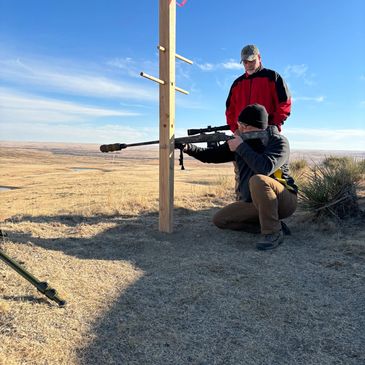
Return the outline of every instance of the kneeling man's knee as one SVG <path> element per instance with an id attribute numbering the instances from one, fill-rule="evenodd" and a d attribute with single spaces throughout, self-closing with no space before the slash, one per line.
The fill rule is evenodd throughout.
<path id="1" fill-rule="evenodd" d="M 219 228 L 223 229 L 226 228 L 226 222 L 225 218 L 221 212 L 222 211 L 217 211 L 219 212 L 215 213 L 212 219 L 213 224 Z"/>
<path id="2" fill-rule="evenodd" d="M 261 186 L 266 183 L 265 180 L 267 177 L 266 175 L 258 174 L 254 174 L 249 180 L 249 185 L 250 189 L 254 188 L 258 186 Z"/>

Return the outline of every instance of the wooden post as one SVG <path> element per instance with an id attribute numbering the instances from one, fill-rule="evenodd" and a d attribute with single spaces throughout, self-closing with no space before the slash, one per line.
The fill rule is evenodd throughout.
<path id="1" fill-rule="evenodd" d="M 159 54 L 159 78 L 165 82 L 159 85 L 160 101 L 159 155 L 159 231 L 171 233 L 173 230 L 173 212 L 174 190 L 174 140 L 175 118 L 175 68 L 176 46 L 176 2 L 167 0 L 159 0 L 159 44 L 161 47 Z"/>
<path id="2" fill-rule="evenodd" d="M 163 232 L 171 233 L 173 229 L 174 182 L 174 157 L 175 103 L 175 90 L 185 94 L 189 93 L 185 90 L 175 86 L 175 57 L 189 64 L 193 64 L 192 61 L 176 53 L 176 1 L 172 0 L 159 0 L 159 40 L 160 44 L 156 47 L 159 49 L 159 78 L 141 72 L 140 75 L 159 84 L 160 97 L 159 110 L 160 117 L 159 140 L 159 230 Z"/>

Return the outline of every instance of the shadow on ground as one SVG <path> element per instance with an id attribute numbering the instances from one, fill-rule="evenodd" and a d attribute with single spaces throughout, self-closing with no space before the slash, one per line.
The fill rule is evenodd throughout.
<path id="1" fill-rule="evenodd" d="M 18 242 L 30 242 L 50 250 L 57 250 L 82 259 L 127 260 L 144 272 L 143 276 L 117 299 L 108 312 L 93 325 L 94 340 L 85 347 L 77 349 L 81 364 L 201 364 L 334 364 L 357 364 L 365 360 L 361 345 L 364 341 L 364 296 L 361 287 L 362 276 L 351 269 L 345 255 L 340 252 L 331 252 L 331 260 L 340 260 L 344 265 L 328 266 L 328 251 L 300 235 L 289 238 L 278 250 L 264 253 L 254 250 L 255 234 L 217 230 L 211 223 L 212 210 L 196 212 L 178 208 L 175 212 L 175 233 L 165 234 L 157 231 L 158 216 L 154 214 L 135 216 L 85 218 L 80 216 L 36 217 L 22 217 L 20 221 L 62 224 L 75 227 L 81 224 L 97 224 L 113 221 L 116 225 L 91 238 L 65 238 L 45 239 L 14 232 L 8 232 L 11 239 Z"/>

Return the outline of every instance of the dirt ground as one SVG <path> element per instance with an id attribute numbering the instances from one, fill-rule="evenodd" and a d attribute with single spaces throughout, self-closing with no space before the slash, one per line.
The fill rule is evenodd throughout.
<path id="1" fill-rule="evenodd" d="M 204 165 L 189 159 L 185 161 L 186 171 L 175 170 L 175 195 L 174 232 L 170 234 L 158 232 L 158 170 L 155 150 L 127 151 L 122 155 L 99 155 L 95 146 L 10 146 L 2 144 L 0 150 L 1 175 L 0 186 L 17 189 L 1 191 L 0 227 L 7 236 L 0 238 L 0 248 L 41 280 L 45 280 L 67 300 L 67 305 L 62 308 L 51 302 L 0 260 L 0 364 L 134 364 L 138 365 L 287 364 L 365 364 L 364 346 L 365 340 L 365 269 L 365 239 L 364 216 L 340 223 L 329 221 L 314 224 L 301 209 L 286 222 L 293 232 L 279 248 L 270 252 L 255 251 L 256 235 L 242 232 L 218 230 L 211 222 L 212 214 L 233 199 L 232 165 Z"/>

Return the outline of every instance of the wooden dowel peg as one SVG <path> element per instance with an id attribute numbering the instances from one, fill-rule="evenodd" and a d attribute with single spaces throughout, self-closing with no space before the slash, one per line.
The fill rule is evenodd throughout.
<path id="1" fill-rule="evenodd" d="M 190 60 L 178 54 L 175 54 L 175 57 L 189 64 L 193 64 L 193 61 Z M 166 51 L 166 48 L 162 46 L 159 45 L 159 46 L 156 47 L 161 51 L 164 52 Z"/>
<path id="2" fill-rule="evenodd" d="M 189 64 L 193 64 L 193 61 L 190 60 L 178 54 L 174 55 L 177 56 L 175 57 Z"/>
<path id="3" fill-rule="evenodd" d="M 163 85 L 166 83 L 164 81 L 159 79 L 159 78 L 154 77 L 143 72 L 140 73 L 141 76 L 156 82 Z M 189 92 L 181 88 L 177 87 L 175 87 L 175 90 L 187 95 L 189 94 Z"/>
<path id="4" fill-rule="evenodd" d="M 189 92 L 181 88 L 177 87 L 175 87 L 175 90 L 187 95 L 189 94 Z"/>
<path id="5" fill-rule="evenodd" d="M 154 77 L 143 72 L 140 73 L 141 76 L 156 82 L 163 85 L 166 83 L 164 81 L 159 79 L 159 78 Z"/>

